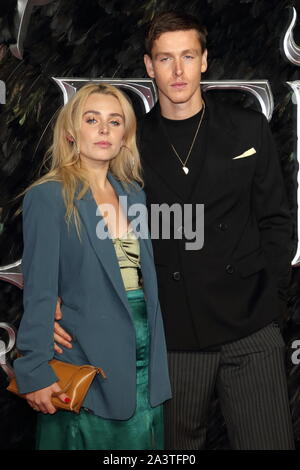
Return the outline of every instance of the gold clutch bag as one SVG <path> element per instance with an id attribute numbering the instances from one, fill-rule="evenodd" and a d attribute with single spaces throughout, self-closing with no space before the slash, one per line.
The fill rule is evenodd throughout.
<path id="1" fill-rule="evenodd" d="M 70 399 L 70 403 L 64 403 L 58 398 L 58 394 L 54 393 L 52 396 L 52 402 L 55 407 L 59 409 L 62 409 L 79 413 L 84 399 L 93 380 L 96 375 L 99 374 L 105 379 L 107 378 L 105 373 L 101 368 L 88 365 L 79 366 L 53 359 L 49 363 L 54 371 L 54 372 L 59 379 L 58 384 L 62 390 Z M 20 393 L 15 378 L 13 378 L 7 388 L 7 390 L 25 399 L 25 395 Z"/>

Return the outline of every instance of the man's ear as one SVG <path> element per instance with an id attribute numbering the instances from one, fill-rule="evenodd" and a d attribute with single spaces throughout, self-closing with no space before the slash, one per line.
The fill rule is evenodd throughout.
<path id="1" fill-rule="evenodd" d="M 144 62 L 147 72 L 147 73 L 150 78 L 154 78 L 155 76 L 153 67 L 153 63 L 151 57 L 147 54 L 145 54 L 144 57 Z"/>
<path id="2" fill-rule="evenodd" d="M 201 64 L 201 73 L 202 73 L 206 72 L 207 68 L 207 56 L 208 52 L 207 49 L 205 49 L 202 55 Z"/>

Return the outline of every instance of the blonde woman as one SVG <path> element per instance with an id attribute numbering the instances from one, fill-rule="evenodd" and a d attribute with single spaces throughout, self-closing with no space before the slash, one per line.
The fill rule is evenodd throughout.
<path id="1" fill-rule="evenodd" d="M 107 84 L 88 84 L 81 88 L 60 112 L 55 126 L 53 144 L 49 152 L 51 164 L 50 171 L 27 189 L 23 204 L 24 249 L 22 262 L 24 278 L 24 313 L 18 333 L 17 347 L 22 355 L 14 364 L 17 382 L 21 393 L 26 394 L 27 402 L 38 412 L 37 449 L 163 449 L 162 404 L 170 395 L 165 342 L 150 239 L 138 235 L 126 212 L 134 204 L 146 205 L 144 193 L 141 188 L 140 162 L 135 140 L 136 122 L 132 107 L 121 91 Z M 60 392 L 56 377 L 48 361 L 54 358 L 79 365 L 86 364 L 102 367 L 108 379 L 96 376 L 79 415 L 68 411 L 56 410 L 51 401 L 52 394 Z M 53 326 L 55 309 L 58 295 L 62 301 L 61 308 L 63 315 L 62 326 L 73 336 L 73 349 L 64 349 L 64 355 L 55 354 L 53 343 Z M 66 395 L 60 394 L 61 400 L 69 401 Z M 123 207 L 119 201 L 127 201 Z"/>

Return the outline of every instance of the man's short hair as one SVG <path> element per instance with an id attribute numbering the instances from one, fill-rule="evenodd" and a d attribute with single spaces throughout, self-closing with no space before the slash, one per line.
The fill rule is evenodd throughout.
<path id="1" fill-rule="evenodd" d="M 193 29 L 197 31 L 202 51 L 206 50 L 206 44 L 207 30 L 199 21 L 195 16 L 189 14 L 172 11 L 165 11 L 155 15 L 155 16 L 149 25 L 146 33 L 145 44 L 145 48 L 146 52 L 150 57 L 153 46 L 154 41 L 160 37 L 163 33 L 168 32 L 180 31 L 185 30 L 189 30 Z"/>

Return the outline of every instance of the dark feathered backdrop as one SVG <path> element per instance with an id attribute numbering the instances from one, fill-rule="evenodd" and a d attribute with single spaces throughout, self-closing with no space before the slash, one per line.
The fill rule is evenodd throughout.
<path id="1" fill-rule="evenodd" d="M 9 46 L 16 42 L 18 25 L 15 21 L 17 0 L 0 0 L 0 79 L 4 81 L 7 89 L 6 104 L 0 107 L 0 266 L 6 265 L 19 259 L 22 254 L 22 230 L 20 217 L 12 216 L 20 203 L 11 201 L 18 193 L 37 177 L 45 150 L 48 144 L 52 119 L 62 102 L 61 93 L 50 77 L 125 78 L 141 78 L 146 76 L 142 60 L 145 25 L 156 11 L 181 8 L 201 18 L 208 29 L 209 68 L 204 78 L 208 80 L 239 79 L 245 80 L 266 79 L 270 82 L 275 100 L 275 111 L 271 124 L 279 149 L 291 208 L 296 226 L 296 111 L 291 99 L 291 91 L 285 82 L 300 79 L 300 68 L 288 62 L 281 52 L 281 41 L 290 19 L 289 5 L 297 8 L 300 17 L 300 0 L 140 0 L 87 0 L 83 1 L 55 0 L 45 5 L 34 6 L 25 39 L 23 59 L 18 59 L 11 54 Z M 0 366 L 0 449 L 31 449 L 34 445 L 35 415 L 23 401 L 10 395 L 5 389 L 6 377 Z M 287 353 L 287 369 L 296 441 L 300 442 L 300 367 L 291 363 L 291 344 L 294 339 L 300 339 L 300 268 L 294 268 L 289 305 L 285 321 L 284 334 L 289 347 Z M 22 314 L 22 293 L 19 288 L 0 280 L 0 322 L 10 323 L 17 328 Z M 228 449 L 225 426 L 215 399 L 209 419 L 208 449 Z M 293 32 L 295 40 L 300 46 L 300 21 Z M 0 328 L 0 339 L 8 340 Z M 241 101 L 247 105 L 247 100 L 240 96 Z M 11 359 L 15 356 L 12 350 Z"/>

